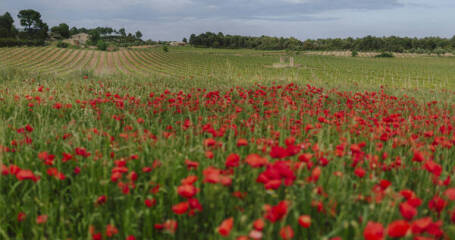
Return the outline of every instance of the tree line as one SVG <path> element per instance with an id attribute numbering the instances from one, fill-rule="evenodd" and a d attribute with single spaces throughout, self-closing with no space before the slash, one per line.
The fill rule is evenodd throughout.
<path id="1" fill-rule="evenodd" d="M 44 40 L 47 38 L 49 29 L 48 25 L 41 19 L 41 15 L 38 11 L 30 10 L 21 10 L 17 16 L 23 29 L 18 31 L 14 24 L 14 20 L 9 12 L 7 12 L 3 15 L 0 16 L 0 47 L 3 46 L 31 45 L 35 46 L 44 44 Z"/>
<path id="2" fill-rule="evenodd" d="M 18 46 L 25 45 L 32 46 L 43 45 L 45 44 L 45 40 L 52 39 L 60 40 L 69 38 L 73 35 L 81 33 L 85 33 L 89 34 L 89 45 L 96 45 L 100 43 L 100 41 L 112 43 L 118 46 L 122 46 L 141 45 L 146 43 L 142 39 L 143 35 L 139 30 L 134 33 L 127 33 L 124 27 L 117 30 L 110 27 L 83 28 L 72 27 L 71 29 L 68 24 L 62 23 L 49 29 L 48 24 L 43 21 L 42 16 L 38 11 L 32 9 L 20 10 L 17 16 L 20 22 L 22 29 L 17 29 L 14 24 L 14 20 L 10 13 L 8 12 L 0 16 L 0 47 L 7 46 Z"/>
<path id="3" fill-rule="evenodd" d="M 338 50 L 361 51 L 398 52 L 414 52 L 419 53 L 434 52 L 439 53 L 455 51 L 455 36 L 449 39 L 447 38 L 435 37 L 415 38 L 391 36 L 392 37 L 380 37 L 368 36 L 361 38 L 346 38 L 310 39 L 302 41 L 292 37 L 290 38 L 263 36 L 257 37 L 234 35 L 225 35 L 221 32 L 217 34 L 211 32 L 207 32 L 198 35 L 192 34 L 189 39 L 189 43 L 196 47 L 227 48 L 237 49 L 242 48 L 264 50 L 292 50 L 297 51 L 308 50 L 327 51 Z"/>

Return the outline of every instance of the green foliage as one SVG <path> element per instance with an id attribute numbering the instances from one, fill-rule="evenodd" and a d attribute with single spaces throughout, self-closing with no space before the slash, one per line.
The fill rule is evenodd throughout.
<path id="1" fill-rule="evenodd" d="M 38 28 L 41 22 L 42 22 L 40 13 L 36 11 L 31 9 L 26 9 L 28 10 L 21 10 L 18 15 L 17 17 L 19 18 L 20 22 L 20 24 L 26 28 L 26 31 L 30 31 L 30 29 L 34 28 Z"/>
<path id="2" fill-rule="evenodd" d="M 162 49 L 164 53 L 165 51 L 166 53 L 169 52 L 168 46 L 167 45 L 163 45 Z"/>
<path id="3" fill-rule="evenodd" d="M 141 39 L 143 35 L 140 31 L 137 31 L 135 34 L 136 39 Z"/>
<path id="4" fill-rule="evenodd" d="M 189 41 L 192 46 L 199 47 L 228 48 L 236 49 L 241 48 L 246 48 L 262 50 L 282 50 L 286 49 L 293 50 L 303 50 L 303 45 L 301 41 L 297 39 L 293 38 L 281 38 L 264 36 L 258 37 L 247 37 L 235 35 L 225 35 L 221 32 L 217 34 L 209 32 L 198 35 L 192 34 Z"/>
<path id="5" fill-rule="evenodd" d="M 65 42 L 61 41 L 59 41 L 56 46 L 60 48 L 68 48 L 69 46 L 69 44 Z"/>
<path id="6" fill-rule="evenodd" d="M 46 39 L 48 35 L 47 36 L 49 28 L 47 24 L 42 21 L 40 13 L 34 10 L 30 9 L 26 10 L 21 10 L 17 16 L 19 18 L 21 25 L 25 28 L 25 32 L 18 35 L 22 38 L 35 39 Z"/>
<path id="7" fill-rule="evenodd" d="M 376 55 L 375 58 L 392 58 L 395 56 L 391 53 L 387 52 L 383 52 L 383 53 Z"/>
<path id="8" fill-rule="evenodd" d="M 447 52 L 446 50 L 440 47 L 439 47 L 437 48 L 433 51 L 433 52 L 438 55 L 438 56 L 443 55 Z"/>
<path id="9" fill-rule="evenodd" d="M 68 24 L 62 23 L 57 26 L 52 27 L 51 30 L 52 33 L 59 34 L 61 37 L 65 38 L 69 38 L 70 36 L 70 32 Z"/>
<path id="10" fill-rule="evenodd" d="M 0 47 L 4 47 L 23 46 L 43 46 L 45 45 L 45 41 L 42 39 L 25 39 L 7 38 L 0 38 Z"/>
<path id="11" fill-rule="evenodd" d="M 398 37 L 394 36 L 388 37 L 380 37 L 368 36 L 361 38 L 350 38 L 319 39 L 315 40 L 309 39 L 303 42 L 294 38 L 281 38 L 264 36 L 258 37 L 254 37 L 233 35 L 225 35 L 222 33 L 215 34 L 215 33 L 208 32 L 198 35 L 192 34 L 189 40 L 190 44 L 196 47 L 229 48 L 233 49 L 244 48 L 262 50 L 311 50 L 324 51 L 347 50 L 368 51 L 391 52 L 411 52 L 415 49 L 423 49 L 431 52 L 438 48 L 449 50 L 455 47 L 455 37 L 450 39 L 435 37 L 418 38 Z"/>
<path id="12" fill-rule="evenodd" d="M 100 39 L 101 39 L 100 34 L 99 32 L 95 30 L 91 30 L 89 33 L 89 45 L 95 45 L 99 43 Z"/>
<path id="13" fill-rule="evenodd" d="M 374 59 L 339 58 L 328 56 L 304 56 L 297 58 L 307 68 L 286 70 L 264 69 L 263 64 L 276 61 L 276 56 L 266 51 L 180 48 L 165 55 L 172 60 L 159 66 L 172 71 L 173 63 L 188 67 L 188 75 L 166 77 L 100 76 L 89 70 L 82 70 L 74 77 L 43 77 L 0 72 L 0 81 L 9 94 L 2 94 L 1 119 L 12 126 L 0 126 L 1 145 L 18 151 L 2 151 L 3 164 L 31 170 L 42 178 L 36 183 L 29 180 L 19 182 L 14 175 L 1 176 L 1 229 L 8 234 L 0 239 L 91 239 L 89 228 L 106 240 L 106 225 L 110 224 L 120 231 L 110 239 L 123 239 L 133 233 L 137 239 L 233 239 L 251 232 L 253 221 L 266 215 L 264 204 L 275 205 L 283 199 L 289 200 L 288 214 L 280 221 L 273 223 L 266 220 L 263 239 L 279 239 L 280 227 L 291 224 L 295 231 L 295 239 L 329 239 L 336 236 L 345 239 L 362 239 L 364 227 L 369 221 L 381 222 L 385 227 L 394 220 L 402 219 L 398 205 L 389 207 L 403 189 L 412 189 L 423 203 L 414 219 L 430 216 L 434 222 L 441 221 L 445 234 L 452 237 L 455 232 L 449 216 L 454 206 L 443 192 L 454 185 L 434 187 L 432 174 L 425 171 L 424 163 L 412 162 L 415 145 L 404 144 L 392 145 L 397 138 L 409 138 L 417 130 L 421 149 L 445 135 L 439 132 L 439 126 L 450 123 L 452 98 L 435 104 L 422 104 L 442 97 L 432 87 L 430 80 L 437 81 L 454 76 L 453 59 L 446 58 Z M 259 153 L 273 163 L 281 160 L 272 158 L 257 144 L 284 146 L 290 133 L 295 137 L 295 146 L 308 146 L 297 155 L 284 158 L 296 174 L 296 184 L 276 190 L 266 190 L 256 179 L 267 167 L 252 169 L 245 164 L 245 155 Z M 178 195 L 178 188 L 183 178 L 198 176 L 196 197 L 204 207 L 193 216 L 173 214 L 172 205 L 188 200 Z M 313 171 L 299 165 L 298 155 L 315 152 L 327 154 L 330 163 L 322 168 L 323 159 L 312 154 L 313 169 L 323 169 L 319 180 L 309 181 Z M 231 187 L 204 182 L 203 170 L 213 165 L 233 179 Z M 441 179 L 451 176 L 453 149 L 438 146 L 434 160 L 443 166 Z M 357 166 L 367 170 L 368 174 L 362 178 L 355 177 L 350 147 L 366 142 L 360 153 L 366 157 Z M 392 181 L 382 202 L 358 200 L 358 196 L 375 196 L 382 180 Z M 168 219 L 178 220 L 178 230 L 174 235 L 153 228 L 154 224 L 161 224 Z M 234 217 L 235 223 L 230 236 L 222 238 L 216 228 L 228 217 Z M 428 203 L 436 194 L 448 203 L 441 215 L 427 208 Z M 379 140 L 380 133 L 367 131 L 376 127 L 375 123 L 393 128 L 399 135 L 388 135 L 390 140 Z M 226 159 L 231 152 L 240 155 L 240 167 L 225 168 Z M 298 225 L 297 216 L 308 213 L 312 219 L 312 226 L 306 230 Z M 399 167 L 391 169 L 373 168 L 369 164 L 379 155 L 379 164 L 390 166 L 400 157 Z M 37 157 L 45 153 L 56 155 L 54 166 L 48 166 Z M 127 171 L 117 183 L 111 179 L 114 168 Z M 47 173 L 53 167 L 67 177 L 62 181 Z M 83 148 L 92 154 L 88 158 L 75 154 L 75 148 Z M 198 162 L 198 169 L 187 170 L 186 159 Z M 36 217 L 43 214 L 48 215 L 48 222 L 36 224 Z M 247 146 L 237 146 L 238 138 L 252 139 Z M 215 135 L 216 146 L 208 147 L 202 144 Z M 156 205 L 149 209 L 143 204 L 146 199 L 156 200 Z M 19 129 L 29 124 L 34 132 L 19 133 Z M 64 153 L 73 154 L 72 161 L 60 161 Z M 119 182 L 129 186 L 130 194 L 123 194 Z M 19 211 L 27 214 L 23 222 L 16 221 Z M 28 137 L 32 139 L 31 143 L 10 144 Z M 104 204 L 96 203 L 101 194 L 108 197 Z M 408 124 L 411 132 L 401 131 L 400 124 Z M 423 95 L 415 100 L 408 96 L 408 92 Z M 407 90 L 392 84 L 412 84 Z M 214 159 L 205 158 L 206 151 L 213 151 Z M 162 54 L 161 49 L 150 49 L 147 53 Z M 277 83 L 287 86 L 268 92 Z M 233 198 L 233 192 L 244 193 L 242 198 Z M 435 136 L 424 137 L 429 130 L 437 132 Z M 348 92 L 330 91 L 340 86 Z M 154 167 L 151 172 L 142 171 L 147 166 Z M 322 204 L 324 211 L 318 211 L 316 203 Z M 156 185 L 161 187 L 154 193 L 150 192 Z M 135 60 L 139 51 L 131 50 Z M 335 150 L 340 150 L 342 156 L 335 156 Z M 64 105 L 60 110 L 55 107 L 57 103 Z M 40 86 L 44 86 L 43 92 L 36 91 Z M 345 96 L 353 96 L 347 102 Z M 381 98 L 388 102 L 375 101 Z"/>
<path id="14" fill-rule="evenodd" d="M 3 38 L 12 38 L 16 37 L 17 33 L 17 31 L 14 25 L 14 20 L 11 15 L 7 12 L 4 15 L 0 16 L 0 37 Z"/>
<path id="15" fill-rule="evenodd" d="M 107 44 L 107 43 L 101 40 L 100 39 L 97 43 L 97 49 L 100 50 L 104 51 L 107 50 L 108 45 Z"/>
<path id="16" fill-rule="evenodd" d="M 358 51 L 354 50 L 351 52 L 351 56 L 353 57 L 357 57 L 358 55 Z"/>
<path id="17" fill-rule="evenodd" d="M 125 28 L 120 28 L 122 29 L 119 29 L 118 33 L 122 35 L 121 36 L 125 37 L 126 36 L 126 32 Z"/>

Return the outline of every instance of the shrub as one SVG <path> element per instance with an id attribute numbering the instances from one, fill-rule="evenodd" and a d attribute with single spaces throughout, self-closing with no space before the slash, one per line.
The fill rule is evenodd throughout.
<path id="1" fill-rule="evenodd" d="M 440 47 L 437 48 L 432 51 L 439 56 L 444 55 L 447 51 L 444 49 Z"/>
<path id="2" fill-rule="evenodd" d="M 375 56 L 377 58 L 392 58 L 395 56 L 391 53 L 387 52 L 384 52 Z"/>
<path id="3" fill-rule="evenodd" d="M 69 46 L 69 44 L 65 42 L 61 41 L 59 41 L 56 46 L 60 48 L 68 48 Z"/>
<path id="4" fill-rule="evenodd" d="M 358 55 L 358 51 L 354 50 L 351 52 L 351 56 L 353 57 L 357 57 Z"/>
<path id="5" fill-rule="evenodd" d="M 100 50 L 105 51 L 107 49 L 107 45 L 106 42 L 105 42 L 101 40 L 100 39 L 97 43 L 97 49 Z"/>
<path id="6" fill-rule="evenodd" d="M 169 52 L 168 46 L 164 45 L 162 49 L 163 49 L 164 52 Z"/>
<path id="7" fill-rule="evenodd" d="M 43 40 L 36 40 L 38 39 L 32 40 L 17 39 L 11 38 L 0 38 L 0 47 L 4 47 L 23 46 L 41 46 L 45 45 L 45 41 Z"/>

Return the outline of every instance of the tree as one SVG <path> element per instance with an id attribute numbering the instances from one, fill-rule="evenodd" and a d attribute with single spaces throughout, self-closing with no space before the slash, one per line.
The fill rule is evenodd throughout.
<path id="1" fill-rule="evenodd" d="M 188 43 L 187 38 L 184 37 L 182 41 L 185 43 L 187 43 L 187 41 Z"/>
<path id="2" fill-rule="evenodd" d="M 21 10 L 18 15 L 17 17 L 19 18 L 20 22 L 21 25 L 25 27 L 25 30 L 29 32 L 30 31 L 34 28 L 39 28 L 39 25 L 42 24 L 41 15 L 40 13 L 34 10 L 30 9 L 26 10 Z"/>
<path id="3" fill-rule="evenodd" d="M 49 36 L 48 35 L 49 28 L 47 24 L 43 22 L 40 22 L 37 27 L 39 28 L 37 29 L 35 34 L 37 38 L 41 39 L 45 39 Z"/>
<path id="4" fill-rule="evenodd" d="M 196 34 L 191 34 L 189 42 L 191 45 L 199 45 L 199 38 L 200 37 L 196 36 Z"/>
<path id="5" fill-rule="evenodd" d="M 97 43 L 97 49 L 103 51 L 107 50 L 107 43 L 101 40 L 100 39 Z"/>
<path id="6" fill-rule="evenodd" d="M 26 34 L 26 37 L 31 38 L 38 38 L 43 39 L 47 38 L 47 33 L 49 29 L 48 25 L 42 21 L 40 13 L 34 10 L 30 9 L 26 10 L 21 10 L 18 15 L 17 15 L 19 19 L 22 26 L 24 26 Z"/>
<path id="7" fill-rule="evenodd" d="M 137 39 L 141 39 L 143 35 L 140 31 L 137 31 L 135 34 L 135 36 Z"/>
<path id="8" fill-rule="evenodd" d="M 125 37 L 126 36 L 126 32 L 125 28 L 121 28 L 121 30 L 120 28 L 118 32 L 122 35 L 121 36 Z"/>
<path id="9" fill-rule="evenodd" d="M 72 27 L 70 30 L 70 36 L 74 35 L 79 33 L 79 31 L 76 27 Z"/>
<path id="10" fill-rule="evenodd" d="M 101 39 L 100 34 L 98 31 L 94 30 L 90 30 L 89 33 L 89 40 L 91 43 L 91 45 L 93 45 L 97 44 L 100 39 Z"/>
<path id="11" fill-rule="evenodd" d="M 17 31 L 15 27 L 14 26 L 14 21 L 10 14 L 7 12 L 2 16 L 0 16 L 0 38 L 14 38 L 16 35 Z"/>
<path id="12" fill-rule="evenodd" d="M 62 23 L 57 26 L 52 27 L 51 30 L 52 33 L 56 33 L 60 35 L 64 38 L 69 38 L 70 36 L 70 32 L 68 24 Z"/>

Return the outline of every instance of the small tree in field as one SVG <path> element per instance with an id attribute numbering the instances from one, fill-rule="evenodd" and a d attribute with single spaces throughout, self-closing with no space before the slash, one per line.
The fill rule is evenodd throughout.
<path id="1" fill-rule="evenodd" d="M 141 39 L 143 35 L 140 31 L 137 31 L 135 34 L 136 39 Z"/>
<path id="2" fill-rule="evenodd" d="M 163 51 L 167 53 L 168 52 L 169 52 L 168 46 L 164 45 L 162 49 L 163 49 Z"/>
<path id="3" fill-rule="evenodd" d="M 357 57 L 358 55 L 358 51 L 354 50 L 351 52 L 351 56 L 353 57 Z"/>
<path id="4" fill-rule="evenodd" d="M 97 49 L 100 50 L 105 51 L 107 48 L 107 43 L 101 40 L 100 39 L 97 43 Z"/>

